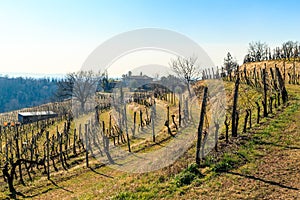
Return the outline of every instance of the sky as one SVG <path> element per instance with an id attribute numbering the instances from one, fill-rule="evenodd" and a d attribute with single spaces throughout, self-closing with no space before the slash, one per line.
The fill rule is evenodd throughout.
<path id="1" fill-rule="evenodd" d="M 224 0 L 217 1 L 199 0 L 124 0 L 42 0 L 0 0 L 0 75 L 9 72 L 19 72 L 51 74 L 67 73 L 80 70 L 84 62 L 94 49 L 112 37 L 121 33 L 142 28 L 160 28 L 175 31 L 188 37 L 200 45 L 207 53 L 216 65 L 221 66 L 224 58 L 229 51 L 241 65 L 246 52 L 250 41 L 264 41 L 272 47 L 278 46 L 287 40 L 299 41 L 300 26 L 299 1 L 267 0 L 262 1 Z M 138 56 L 134 56 L 134 60 L 128 61 L 128 65 L 133 65 Z M 155 54 L 148 58 L 155 61 Z M 146 60 L 144 64 L 150 64 Z"/>

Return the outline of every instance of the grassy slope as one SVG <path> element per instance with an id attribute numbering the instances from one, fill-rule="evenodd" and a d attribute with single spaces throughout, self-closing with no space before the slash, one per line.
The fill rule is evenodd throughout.
<path id="1" fill-rule="evenodd" d="M 260 127 L 256 127 L 249 133 L 253 139 L 241 146 L 237 152 L 245 158 L 246 162 L 242 165 L 235 168 L 225 173 L 221 173 L 220 175 L 214 174 L 210 180 L 200 185 L 195 185 L 187 188 L 183 196 L 176 195 L 177 198 L 190 199 L 196 199 L 200 197 L 203 199 L 300 199 L 300 179 L 299 172 L 300 168 L 299 164 L 300 160 L 300 123 L 297 119 L 300 117 L 299 86 L 289 86 L 288 88 L 293 94 L 293 98 L 288 107 L 274 119 Z"/>
<path id="2" fill-rule="evenodd" d="M 71 169 L 67 172 L 62 171 L 56 174 L 53 179 L 53 183 L 44 179 L 33 183 L 26 187 L 18 186 L 18 190 L 29 197 L 40 199 L 74 199 L 107 199 L 111 198 L 118 199 L 141 199 L 160 198 L 183 199 L 214 199 L 261 198 L 274 199 L 280 196 L 285 199 L 292 198 L 296 198 L 299 194 L 300 184 L 298 172 L 300 168 L 297 164 L 300 160 L 300 139 L 298 127 L 300 123 L 295 119 L 299 119 L 300 115 L 299 99 L 296 99 L 296 95 L 299 95 L 300 90 L 299 86 L 289 86 L 289 91 L 294 91 L 294 97 L 287 108 L 283 111 L 278 113 L 274 119 L 268 121 L 264 120 L 260 126 L 256 126 L 250 131 L 238 139 L 239 147 L 233 147 L 233 153 L 227 153 L 219 163 L 210 162 L 206 163 L 207 167 L 203 168 L 204 177 L 200 176 L 195 177 L 191 184 L 183 185 L 180 177 L 185 176 L 187 171 L 182 169 L 194 161 L 193 157 L 195 149 L 193 148 L 171 166 L 151 173 L 139 174 L 129 174 L 111 169 L 108 167 L 98 167 L 93 164 L 94 170 L 86 169 L 83 164 Z M 218 172 L 220 164 L 229 164 L 232 169 L 228 172 Z M 7 193 L 3 193 L 0 198 L 6 197 Z"/>

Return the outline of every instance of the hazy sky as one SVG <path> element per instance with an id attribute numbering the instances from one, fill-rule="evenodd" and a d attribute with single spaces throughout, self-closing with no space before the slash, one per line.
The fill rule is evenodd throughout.
<path id="1" fill-rule="evenodd" d="M 260 0 L 242 1 L 225 0 L 221 1 L 181 0 L 118 0 L 95 1 L 72 0 L 19 0 L 0 0 L 0 72 L 64 73 L 79 70 L 85 60 L 92 51 L 103 42 L 112 37 L 123 32 L 146 27 L 164 28 L 178 32 L 187 36 L 204 48 L 216 65 L 221 65 L 226 52 L 230 51 L 241 64 L 249 42 L 259 40 L 267 43 L 271 46 L 279 45 L 288 40 L 299 40 L 299 22 L 300 18 L 299 1 Z"/>

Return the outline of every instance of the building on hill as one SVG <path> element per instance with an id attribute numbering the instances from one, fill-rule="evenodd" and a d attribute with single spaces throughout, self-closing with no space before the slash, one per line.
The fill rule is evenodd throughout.
<path id="1" fill-rule="evenodd" d="M 22 112 L 18 113 L 18 122 L 22 123 L 23 124 L 33 123 L 34 122 L 47 119 L 54 118 L 58 116 L 58 114 L 52 111 L 38 111 L 36 112 Z"/>
<path id="2" fill-rule="evenodd" d="M 141 86 L 146 85 L 153 82 L 153 78 L 150 77 L 146 75 L 143 75 L 141 71 L 140 75 L 132 75 L 131 71 L 129 71 L 128 74 L 124 75 L 123 75 L 122 79 L 123 83 L 126 87 L 134 88 L 143 87 Z"/>

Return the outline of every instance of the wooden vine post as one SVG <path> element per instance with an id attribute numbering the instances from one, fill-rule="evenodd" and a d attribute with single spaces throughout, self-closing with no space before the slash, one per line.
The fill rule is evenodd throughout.
<path id="1" fill-rule="evenodd" d="M 126 135 L 127 139 L 128 151 L 131 152 L 130 142 L 128 130 L 127 121 L 127 116 L 126 107 L 126 103 L 124 103 L 124 116 L 125 120 L 124 118 L 125 122 L 125 127 Z"/>
<path id="2" fill-rule="evenodd" d="M 283 75 L 283 80 L 285 83 L 286 79 L 286 69 L 285 60 L 284 58 L 283 65 L 283 69 L 284 67 L 283 72 L 284 70 Z M 275 67 L 276 69 L 276 66 Z"/>
<path id="3" fill-rule="evenodd" d="M 232 137 L 237 137 L 237 124 L 236 124 L 237 110 L 238 95 L 238 91 L 240 80 L 240 79 L 238 76 L 235 83 L 234 96 L 234 98 L 232 112 Z"/>
<path id="4" fill-rule="evenodd" d="M 16 131 L 15 141 L 16 143 L 16 156 L 18 160 L 21 158 L 20 155 L 19 143 L 19 139 L 20 135 L 19 134 L 18 127 L 15 127 Z M 21 184 L 25 185 L 23 178 L 22 172 L 21 161 L 18 166 L 19 168 L 19 179 Z"/>
<path id="5" fill-rule="evenodd" d="M 206 112 L 206 108 L 208 93 L 208 88 L 206 87 L 204 87 L 204 91 L 203 95 L 201 111 L 200 115 L 200 119 L 198 127 L 197 141 L 196 152 L 196 163 L 199 167 L 200 163 L 200 153 L 202 137 L 202 133 L 203 129 L 204 119 Z"/>
<path id="6" fill-rule="evenodd" d="M 86 152 L 84 153 L 86 153 L 85 158 L 86 156 L 86 166 L 88 169 L 89 165 L 88 152 L 89 149 L 88 146 L 88 124 L 85 124 L 85 148 Z"/>
<path id="7" fill-rule="evenodd" d="M 218 149 L 218 135 L 220 126 L 217 120 L 215 122 L 215 136 L 214 134 L 215 138 L 215 150 L 217 153 Z"/>
<path id="8" fill-rule="evenodd" d="M 133 122 L 132 136 L 134 138 L 135 137 L 136 125 L 136 111 L 134 111 Z"/>
<path id="9" fill-rule="evenodd" d="M 140 122 L 141 130 L 143 130 L 143 118 L 142 117 L 143 113 L 141 109 L 140 109 L 139 113 L 140 111 Z"/>
<path id="10" fill-rule="evenodd" d="M 249 109 L 246 109 L 246 113 L 244 121 L 243 133 L 245 133 L 246 132 L 248 119 L 250 115 Z"/>
<path id="11" fill-rule="evenodd" d="M 229 141 L 229 134 L 228 136 L 229 129 L 229 125 L 230 125 L 228 121 L 228 116 L 226 116 L 226 118 L 224 122 L 226 132 L 225 133 L 225 139 L 227 144 Z"/>
<path id="12" fill-rule="evenodd" d="M 169 106 L 167 106 L 167 120 L 168 126 L 170 124 L 169 115 Z"/>
<path id="13" fill-rule="evenodd" d="M 50 180 L 50 163 L 49 165 L 50 158 L 50 154 L 49 150 L 50 152 L 49 147 L 50 147 L 49 144 L 49 131 L 47 131 L 46 134 L 46 139 L 47 145 L 46 143 L 47 147 L 46 145 L 47 151 L 47 179 Z"/>
<path id="14" fill-rule="evenodd" d="M 249 115 L 249 128 L 252 128 L 252 110 L 250 109 L 248 109 Z"/>
<path id="15" fill-rule="evenodd" d="M 76 142 L 77 138 L 76 133 L 76 127 L 74 130 L 74 134 L 73 141 L 74 139 L 73 144 L 73 154 L 76 155 Z M 99 120 L 97 123 L 99 124 Z"/>
<path id="16" fill-rule="evenodd" d="M 287 91 L 285 87 L 285 84 L 280 72 L 278 67 L 274 68 L 276 69 L 276 74 L 278 79 L 279 87 L 281 95 L 282 100 L 284 104 L 288 101 L 288 95 Z"/>
<path id="17" fill-rule="evenodd" d="M 179 127 L 181 127 L 181 102 L 179 99 L 179 109 L 178 114 L 179 112 L 178 118 L 179 116 L 179 121 L 178 124 L 179 122 Z"/>
<path id="18" fill-rule="evenodd" d="M 154 109 L 151 109 L 151 118 L 152 132 L 153 142 L 155 142 L 155 123 L 154 120 L 155 122 L 154 115 Z"/>
<path id="19" fill-rule="evenodd" d="M 175 115 L 173 115 L 175 114 L 171 115 L 173 124 L 174 124 L 176 131 L 178 131 L 178 127 L 175 121 Z"/>
<path id="20" fill-rule="evenodd" d="M 265 63 L 265 67 L 263 70 L 262 68 L 263 84 L 264 98 L 262 104 L 263 102 L 263 116 L 266 117 L 268 116 L 267 107 L 267 83 L 266 78 L 267 74 L 266 70 L 266 65 Z"/>
<path id="21" fill-rule="evenodd" d="M 258 102 L 256 100 L 255 104 L 257 105 L 257 124 L 259 124 L 260 120 L 260 106 Z"/>

